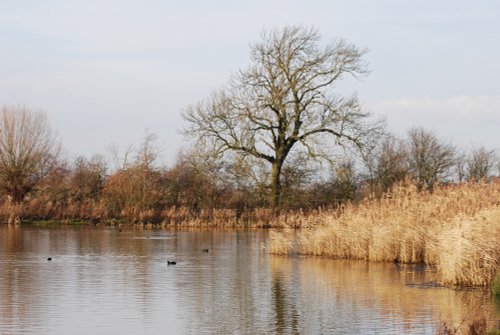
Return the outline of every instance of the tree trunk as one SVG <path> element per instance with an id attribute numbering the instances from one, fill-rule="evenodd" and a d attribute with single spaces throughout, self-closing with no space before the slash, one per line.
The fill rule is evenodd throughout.
<path id="1" fill-rule="evenodd" d="M 9 185 L 5 187 L 6 193 L 11 196 L 13 202 L 16 204 L 22 203 L 26 195 L 30 191 L 30 187 L 27 186 L 26 180 L 27 178 L 18 173 L 19 174 L 13 174 L 8 177 L 10 181 Z"/>
<path id="2" fill-rule="evenodd" d="M 271 202 L 272 208 L 277 209 L 279 209 L 281 197 L 281 188 L 280 177 L 283 163 L 281 160 L 277 160 L 272 164 L 271 185 Z"/>
<path id="3" fill-rule="evenodd" d="M 12 201 L 16 204 L 22 203 L 26 194 L 22 187 L 15 187 L 9 192 L 12 198 Z"/>

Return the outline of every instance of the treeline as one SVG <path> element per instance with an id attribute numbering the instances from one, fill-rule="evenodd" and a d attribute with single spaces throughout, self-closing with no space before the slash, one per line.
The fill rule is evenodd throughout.
<path id="1" fill-rule="evenodd" d="M 385 123 L 362 109 L 355 94 L 345 96 L 337 92 L 336 84 L 345 77 L 363 78 L 369 71 L 367 63 L 363 58 L 367 51 L 343 39 L 322 43 L 319 31 L 313 27 L 286 26 L 281 29 L 263 30 L 260 41 L 251 45 L 250 66 L 235 72 L 223 86 L 198 103 L 189 106 L 180 113 L 186 122 L 184 135 L 197 141 L 193 149 L 181 152 L 171 166 L 164 166 L 158 162 L 159 150 L 154 134 L 147 134 L 139 145 L 120 154 L 118 150 L 112 150 L 114 166 L 110 166 L 102 156 L 79 157 L 72 161 L 62 159 L 60 142 L 50 128 L 44 114 L 21 107 L 3 107 L 0 114 L 0 195 L 3 200 L 0 214 L 6 222 L 26 219 L 89 220 L 93 222 L 124 220 L 131 222 L 194 223 L 209 221 L 216 224 L 253 223 L 266 224 L 278 214 L 292 210 L 302 212 L 327 207 L 336 208 L 347 202 L 355 202 L 372 195 L 379 197 L 395 183 L 405 180 L 415 184 L 418 190 L 433 190 L 436 184 L 484 180 L 499 174 L 500 167 L 494 151 L 480 147 L 463 154 L 452 144 L 423 128 L 413 128 L 401 139 L 386 134 Z M 287 225 L 300 225 L 300 215 L 286 217 Z"/>
<path id="2" fill-rule="evenodd" d="M 276 213 L 269 197 L 269 173 L 255 161 L 247 161 L 232 157 L 218 158 L 199 149 L 180 152 L 173 166 L 165 166 L 158 163 L 161 150 L 153 134 L 147 134 L 142 143 L 123 152 L 112 150 L 114 166 L 110 165 L 101 154 L 90 157 L 78 157 L 72 161 L 61 159 L 57 149 L 50 160 L 45 157 L 36 169 L 27 172 L 25 165 L 36 166 L 37 156 L 22 155 L 14 159 L 6 156 L 8 152 L 23 152 L 22 143 L 4 152 L 0 168 L 0 189 L 2 197 L 0 213 L 3 222 L 13 222 L 20 220 L 81 220 L 95 223 L 117 221 L 141 223 L 198 224 L 205 222 L 220 225 L 243 224 L 268 224 Z M 395 183 L 408 179 L 421 190 L 431 190 L 437 184 L 484 180 L 498 175 L 500 166 L 494 151 L 480 147 L 463 154 L 450 143 L 440 139 L 433 133 L 422 128 L 413 128 L 402 139 L 387 135 L 365 155 L 345 155 L 335 164 L 323 169 L 297 156 L 287 162 L 282 171 L 282 192 L 281 211 L 309 211 L 327 207 L 332 208 L 348 202 L 356 202 L 370 195 L 380 196 Z M 4 148 L 16 141 L 27 141 L 18 135 L 10 139 L 2 138 Z M 10 117 L 24 115 L 18 111 Z M 45 142 L 38 140 L 32 144 Z"/>

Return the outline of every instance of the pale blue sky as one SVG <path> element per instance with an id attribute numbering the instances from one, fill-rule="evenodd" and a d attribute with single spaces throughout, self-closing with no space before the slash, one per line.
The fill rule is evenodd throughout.
<path id="1" fill-rule="evenodd" d="M 249 44 L 258 40 L 261 29 L 297 24 L 317 26 L 326 42 L 341 36 L 370 51 L 366 56 L 372 73 L 361 82 L 349 80 L 338 86 L 342 92 L 357 91 L 364 107 L 377 115 L 386 116 L 390 130 L 400 135 L 413 125 L 421 125 L 467 149 L 476 144 L 500 151 L 500 1 L 407 1 L 403 0 L 327 1 L 286 1 L 258 0 L 241 3 L 235 1 L 85 0 L 78 1 L 60 0 L 0 0 L 0 104 L 23 105 L 46 112 L 53 127 L 58 131 L 70 155 L 104 153 L 111 142 L 122 146 L 139 143 L 146 129 L 157 134 L 164 149 L 164 157 L 169 164 L 179 149 L 186 144 L 178 131 L 184 126 L 179 111 L 203 98 L 226 81 L 231 73 L 249 64 Z"/>

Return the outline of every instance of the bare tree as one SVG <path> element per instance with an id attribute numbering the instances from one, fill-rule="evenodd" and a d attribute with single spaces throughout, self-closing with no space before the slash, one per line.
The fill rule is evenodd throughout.
<path id="1" fill-rule="evenodd" d="M 221 205 L 227 206 L 232 193 L 230 185 L 229 177 L 226 171 L 226 162 L 216 159 L 198 148 L 191 148 L 191 149 L 179 152 L 175 165 L 166 172 L 168 183 L 168 195 L 173 205 L 189 207 L 193 210 L 207 209 L 210 210 Z"/>
<path id="2" fill-rule="evenodd" d="M 462 151 L 460 151 L 456 153 L 456 161 L 455 166 L 457 174 L 457 177 L 459 182 L 464 182 L 462 181 L 466 180 L 467 175 L 466 168 L 468 157 L 466 153 Z"/>
<path id="3" fill-rule="evenodd" d="M 357 181 L 354 165 L 354 161 L 350 160 L 339 163 L 335 168 L 334 174 L 332 182 L 333 190 L 333 198 L 336 204 L 341 204 L 355 199 L 357 189 L 359 184 Z"/>
<path id="4" fill-rule="evenodd" d="M 405 144 L 402 140 L 390 135 L 383 138 L 364 158 L 370 174 L 370 184 L 375 192 L 379 193 L 387 191 L 394 183 L 404 180 L 408 175 L 408 156 Z"/>
<path id="5" fill-rule="evenodd" d="M 135 164 L 147 170 L 153 170 L 156 162 L 160 156 L 161 150 L 157 143 L 157 135 L 148 131 L 146 131 L 144 135 L 143 140 L 140 146 L 137 150 L 135 154 Z"/>
<path id="6" fill-rule="evenodd" d="M 14 202 L 21 202 L 24 198 L 42 178 L 48 174 L 55 165 L 60 152 L 60 143 L 48 124 L 45 114 L 41 112 L 35 112 L 23 107 L 14 108 L 10 107 L 2 107 L 0 114 L 0 189 L 12 197 Z"/>
<path id="7" fill-rule="evenodd" d="M 121 149 L 117 143 L 111 143 L 108 148 L 113 163 L 113 167 L 115 171 L 125 170 L 127 168 L 131 166 L 132 162 L 131 157 L 130 157 L 133 153 L 134 148 L 131 144 L 125 147 L 122 154 Z"/>
<path id="8" fill-rule="evenodd" d="M 465 172 L 467 180 L 472 180 L 479 181 L 490 177 L 497 163 L 497 159 L 494 150 L 488 150 L 481 146 L 481 147 L 472 149 L 472 150 L 466 160 L 465 165 Z"/>
<path id="9" fill-rule="evenodd" d="M 245 70 L 241 70 L 231 78 L 227 86 L 196 105 L 189 107 L 182 113 L 189 126 L 184 133 L 203 140 L 219 153 L 229 151 L 263 160 L 271 165 L 271 203 L 276 207 L 280 204 L 281 188 L 280 179 L 284 163 L 292 150 L 304 150 L 310 158 L 328 159 L 331 147 L 350 143 L 361 148 L 371 133 L 380 129 L 380 124 L 367 122 L 369 114 L 361 110 L 356 96 L 344 97 L 334 93 L 335 84 L 346 75 L 358 76 L 367 74 L 367 67 L 362 58 L 365 51 L 343 40 L 324 45 L 320 44 L 320 33 L 316 30 L 293 25 L 280 30 L 262 31 L 262 41 L 251 46 L 251 66 Z"/>
<path id="10" fill-rule="evenodd" d="M 444 181 L 451 176 L 451 170 L 455 163 L 456 151 L 455 147 L 451 144 L 439 139 L 430 131 L 420 127 L 410 129 L 408 133 L 407 143 L 408 165 L 410 173 L 417 183 L 418 188 L 421 190 L 425 188 L 432 190 L 435 183 Z"/>
<path id="11" fill-rule="evenodd" d="M 104 157 L 100 155 L 95 155 L 88 159 L 82 156 L 77 157 L 74 163 L 71 179 L 72 193 L 73 200 L 81 202 L 88 200 L 97 200 L 104 185 L 106 177 L 107 169 Z"/>
<path id="12" fill-rule="evenodd" d="M 163 176 L 163 170 L 155 164 L 160 155 L 161 148 L 156 143 L 157 136 L 151 132 L 146 132 L 141 144 L 136 148 L 130 144 L 126 149 L 122 159 L 117 146 L 110 147 L 116 171 L 108 177 L 103 189 L 103 197 L 108 207 L 112 213 L 118 213 L 124 209 L 130 210 L 136 212 L 157 208 L 161 204 L 165 189 L 165 184 Z"/>

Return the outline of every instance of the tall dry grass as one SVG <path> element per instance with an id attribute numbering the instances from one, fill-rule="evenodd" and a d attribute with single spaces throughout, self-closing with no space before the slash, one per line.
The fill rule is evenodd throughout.
<path id="1" fill-rule="evenodd" d="M 399 185 L 380 199 L 369 198 L 357 205 L 347 205 L 340 211 L 321 212 L 307 219 L 317 222 L 316 228 L 299 231 L 286 230 L 281 232 L 273 232 L 271 236 L 270 251 L 276 254 L 301 254 L 327 256 L 336 258 L 363 259 L 374 261 L 412 263 L 424 263 L 438 269 L 440 283 L 458 285 L 489 286 L 500 267 L 500 180 L 489 183 L 470 183 L 453 186 L 438 187 L 432 192 L 418 192 L 415 186 L 410 184 Z"/>
<path id="2" fill-rule="evenodd" d="M 7 197 L 0 205 L 0 223 L 17 223 L 28 220 L 49 220 L 62 222 L 75 220 L 80 221 L 92 221 L 90 222 L 105 221 L 108 217 L 107 211 L 103 203 L 93 201 L 78 203 L 66 203 L 54 202 L 44 197 L 28 198 L 21 203 L 14 203 Z"/>
<path id="3" fill-rule="evenodd" d="M 213 227 L 241 227 L 264 228 L 297 228 L 310 227 L 310 224 L 315 224 L 315 222 L 309 219 L 311 215 L 314 217 L 319 214 L 321 210 L 314 210 L 307 214 L 300 210 L 296 211 L 283 211 L 277 214 L 274 210 L 266 208 L 258 208 L 245 210 L 241 212 L 235 209 L 225 209 L 221 208 L 215 209 L 203 209 L 195 211 L 185 207 L 169 207 L 159 213 L 161 223 L 167 225 L 200 227 L 198 226 Z"/>
<path id="4" fill-rule="evenodd" d="M 247 209 L 241 212 L 236 209 L 214 208 L 209 208 L 197 210 L 182 206 L 173 206 L 161 209 L 143 209 L 133 206 L 127 206 L 112 216 L 103 201 L 69 202 L 56 202 L 42 196 L 37 197 L 27 197 L 23 203 L 16 204 L 7 197 L 0 202 L 0 223 L 18 223 L 22 221 L 34 221 L 43 220 L 61 222 L 75 221 L 108 224 L 119 222 L 133 224 L 192 227 L 226 227 L 279 228 L 296 228 L 307 227 L 316 222 L 309 217 L 315 217 L 321 213 L 321 209 L 305 213 L 301 210 L 295 211 L 283 211 L 278 213 L 271 209 L 263 208 Z"/>

